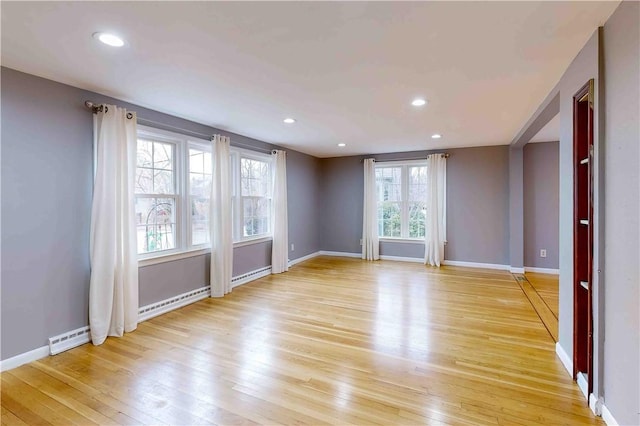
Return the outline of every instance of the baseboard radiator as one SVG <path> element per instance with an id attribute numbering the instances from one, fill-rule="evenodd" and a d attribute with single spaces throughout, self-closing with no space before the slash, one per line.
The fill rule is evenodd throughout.
<path id="1" fill-rule="evenodd" d="M 206 286 L 201 288 L 186 292 L 164 300 L 144 306 L 139 309 L 139 323 L 206 298 L 210 296 L 211 292 L 210 286 Z M 50 355 L 55 355 L 86 343 L 90 342 L 90 327 L 86 326 L 49 338 L 49 349 Z M 231 284 L 233 288 L 271 274 L 271 267 L 267 266 L 232 278 Z"/>

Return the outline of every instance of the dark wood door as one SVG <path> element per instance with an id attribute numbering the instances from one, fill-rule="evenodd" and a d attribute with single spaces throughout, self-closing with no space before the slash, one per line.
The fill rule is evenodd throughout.
<path id="1" fill-rule="evenodd" d="M 573 377 L 577 380 L 579 372 L 585 374 L 588 382 L 588 396 L 593 391 L 592 357 L 593 342 L 592 319 L 592 299 L 593 209 L 593 80 L 589 80 L 574 96 L 574 120 L 573 124 L 574 136 L 573 156 L 574 166 L 574 323 Z"/>

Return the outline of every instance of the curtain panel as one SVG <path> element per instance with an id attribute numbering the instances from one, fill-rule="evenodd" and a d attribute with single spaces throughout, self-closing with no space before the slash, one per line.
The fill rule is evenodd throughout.
<path id="1" fill-rule="evenodd" d="M 272 231 L 273 235 L 272 248 L 272 273 L 275 274 L 288 271 L 288 222 L 287 189 L 286 164 L 286 151 L 277 150 L 272 153 L 272 179 L 273 183 L 272 200 L 273 204 L 272 223 Z"/>
<path id="2" fill-rule="evenodd" d="M 446 239 L 446 219 L 445 215 L 446 209 L 446 157 L 441 154 L 432 154 L 427 159 L 427 210 L 425 222 L 425 256 L 424 263 L 430 265 L 439 267 L 444 259 L 444 247 Z"/>
<path id="3" fill-rule="evenodd" d="M 375 175 L 375 159 L 364 159 L 364 189 L 363 212 L 362 255 L 362 259 L 369 260 L 379 260 L 379 244 L 378 231 L 377 208 L 376 180 Z"/>
<path id="4" fill-rule="evenodd" d="M 107 336 L 119 336 L 136 329 L 138 320 L 138 269 L 136 235 L 134 185 L 136 158 L 137 132 L 136 115 L 114 105 L 103 105 L 94 117 L 95 173 L 91 218 L 90 241 L 90 257 L 91 269 L 89 303 L 89 318 L 92 343 L 98 345 L 104 342 Z"/>
<path id="5" fill-rule="evenodd" d="M 232 189 L 230 147 L 230 137 L 215 135 L 212 139 L 212 160 L 213 170 L 210 203 L 210 220 L 211 262 L 210 273 L 211 297 L 222 297 L 232 291 L 231 285 L 233 260 L 232 213 Z"/>

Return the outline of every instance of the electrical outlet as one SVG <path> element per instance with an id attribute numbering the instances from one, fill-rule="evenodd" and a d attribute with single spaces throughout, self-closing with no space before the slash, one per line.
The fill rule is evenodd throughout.
<path id="1" fill-rule="evenodd" d="M 291 251 L 294 251 L 295 250 L 294 245 L 292 242 L 291 247 Z"/>
<path id="2" fill-rule="evenodd" d="M 540 252 L 540 257 L 545 258 L 547 257 L 547 253 L 546 249 L 541 249 Z"/>

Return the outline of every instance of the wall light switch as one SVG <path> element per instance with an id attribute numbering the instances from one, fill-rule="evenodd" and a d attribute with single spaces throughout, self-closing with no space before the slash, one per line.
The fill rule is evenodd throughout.
<path id="1" fill-rule="evenodd" d="M 546 249 L 541 249 L 540 252 L 540 257 L 545 258 L 547 257 L 547 253 Z"/>

